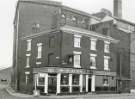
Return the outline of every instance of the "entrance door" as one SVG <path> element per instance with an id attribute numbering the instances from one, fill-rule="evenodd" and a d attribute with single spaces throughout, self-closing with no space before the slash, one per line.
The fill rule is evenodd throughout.
<path id="1" fill-rule="evenodd" d="M 49 74 L 48 77 L 48 93 L 54 93 L 55 95 L 56 91 L 57 81 L 57 74 Z"/>
<path id="2" fill-rule="evenodd" d="M 88 92 L 91 92 L 91 78 L 89 78 L 88 81 Z"/>

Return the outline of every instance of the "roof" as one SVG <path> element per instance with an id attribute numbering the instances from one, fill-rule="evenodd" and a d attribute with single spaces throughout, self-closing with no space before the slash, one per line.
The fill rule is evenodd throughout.
<path id="1" fill-rule="evenodd" d="M 105 13 L 103 12 L 97 12 L 99 13 L 91 14 L 94 16 L 100 19 L 101 20 L 105 18 L 107 16 L 110 16 Z M 117 17 L 111 16 L 109 17 L 113 17 L 112 18 L 117 20 L 120 21 L 124 22 L 131 25 L 135 25 L 135 23 L 128 21 L 124 19 L 122 19 Z"/>
<path id="2" fill-rule="evenodd" d="M 86 16 L 91 17 L 91 14 L 88 13 L 83 11 L 72 8 L 64 5 L 62 5 L 62 8 L 73 12 L 76 13 L 81 14 Z"/>
<path id="3" fill-rule="evenodd" d="M 60 2 L 48 0 L 19 0 L 17 4 L 16 11 L 15 19 L 14 20 L 14 24 L 15 22 L 16 17 L 17 13 L 17 9 L 20 1 L 21 2 L 27 2 L 32 3 L 45 4 L 56 6 L 58 6 L 62 8 L 63 9 L 65 9 L 73 12 L 79 14 L 84 15 L 88 17 L 95 18 L 93 19 L 99 20 L 99 18 L 92 15 L 86 12 L 72 8 L 64 5 L 63 6 L 61 2 Z"/>
<path id="4" fill-rule="evenodd" d="M 106 15 L 104 12 L 100 12 L 92 14 L 94 16 L 102 20 Z"/>
<path id="5" fill-rule="evenodd" d="M 9 68 L 2 68 L 0 69 L 0 73 L 6 71 L 11 71 L 12 67 L 7 67 Z"/>
<path id="6" fill-rule="evenodd" d="M 109 36 L 106 36 L 99 33 L 97 33 L 93 31 L 91 31 L 79 28 L 66 25 L 62 27 L 61 26 L 60 30 L 65 31 L 63 32 L 74 34 L 85 35 L 91 37 L 93 37 L 106 40 L 107 41 L 113 42 L 114 43 L 118 43 L 118 40 L 115 39 Z"/>
<path id="7" fill-rule="evenodd" d="M 61 2 L 54 1 L 48 0 L 18 0 L 21 2 L 30 2 L 43 4 L 47 4 L 51 5 L 60 6 L 61 4 Z"/>

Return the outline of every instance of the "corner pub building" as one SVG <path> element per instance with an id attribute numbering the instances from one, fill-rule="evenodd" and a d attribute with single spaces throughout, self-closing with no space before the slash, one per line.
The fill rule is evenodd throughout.
<path id="1" fill-rule="evenodd" d="M 22 93 L 31 94 L 33 93 L 33 90 L 39 90 L 41 94 L 57 94 L 55 95 L 64 94 L 69 94 L 95 92 L 114 92 L 117 90 L 116 75 L 117 77 L 116 69 L 117 65 L 116 54 L 115 50 L 116 50 L 115 46 L 119 41 L 109 36 L 104 35 L 93 31 L 91 31 L 91 25 L 99 20 L 95 17 L 94 17 L 87 13 L 74 9 L 64 6 L 58 2 L 42 0 L 19 0 L 17 4 L 16 13 L 14 23 L 14 43 L 13 64 L 12 83 L 12 87 L 17 91 Z"/>

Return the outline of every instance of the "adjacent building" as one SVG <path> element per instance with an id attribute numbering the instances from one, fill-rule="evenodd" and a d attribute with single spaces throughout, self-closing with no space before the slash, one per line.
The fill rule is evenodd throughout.
<path id="1" fill-rule="evenodd" d="M 41 94 L 70 94 L 94 92 L 94 93 L 103 92 L 116 92 L 120 90 L 119 86 L 121 85 L 121 79 L 125 81 L 122 88 L 128 88 L 124 90 L 129 92 L 130 70 L 130 34 L 122 31 L 117 28 L 118 25 L 126 21 L 115 18 L 105 14 L 102 18 L 97 15 L 91 15 L 85 12 L 74 9 L 64 6 L 58 2 L 42 0 L 19 0 L 17 6 L 15 18 L 14 23 L 14 43 L 13 64 L 12 87 L 16 90 L 23 93 L 32 94 L 34 90 L 39 90 Z"/>
<path id="2" fill-rule="evenodd" d="M 0 69 L 0 84 L 3 85 L 3 84 L 6 85 L 10 85 L 11 83 L 11 74 L 12 68 L 10 67 L 6 68 L 4 68 Z"/>

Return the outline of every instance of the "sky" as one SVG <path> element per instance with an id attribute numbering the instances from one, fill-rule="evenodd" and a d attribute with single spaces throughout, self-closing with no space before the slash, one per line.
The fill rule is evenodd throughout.
<path id="1" fill-rule="evenodd" d="M 0 19 L 0 23 L 1 21 L 0 28 L 0 68 L 5 68 L 11 66 L 12 66 L 12 62 L 13 48 L 13 23 L 15 12 L 17 0 L 0 0 L 0 14 L 1 12 Z M 100 9 L 105 8 L 111 11 L 112 13 L 113 9 L 113 0 L 53 0 L 55 1 L 59 1 L 63 2 L 63 4 L 73 8 L 87 12 L 91 14 L 91 13 L 95 13 L 100 11 Z M 123 19 L 125 19 L 132 22 L 135 22 L 135 14 L 134 12 L 135 8 L 134 3 L 135 5 L 135 0 L 122 0 L 123 15 Z"/>

